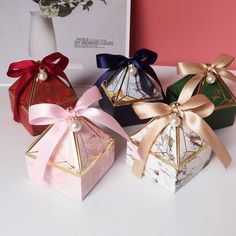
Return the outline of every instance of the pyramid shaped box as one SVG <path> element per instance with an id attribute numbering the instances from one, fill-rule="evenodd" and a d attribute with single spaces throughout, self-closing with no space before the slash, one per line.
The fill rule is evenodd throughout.
<path id="1" fill-rule="evenodd" d="M 205 95 L 199 94 L 189 98 L 189 95 L 183 90 L 178 101 L 170 105 L 159 103 L 136 103 L 133 107 L 137 115 L 142 119 L 153 117 L 154 118 L 140 130 L 131 137 L 132 142 L 137 148 L 141 159 L 139 160 L 133 156 L 130 145 L 128 142 L 127 155 L 127 163 L 132 166 L 133 173 L 138 177 L 146 176 L 174 193 L 179 189 L 206 166 L 209 162 L 212 149 L 226 169 L 230 165 L 231 159 L 230 155 L 223 144 L 203 118 L 209 116 L 214 110 L 214 105 Z"/>
<path id="2" fill-rule="evenodd" d="M 46 56 L 42 61 L 36 61 L 29 60 L 11 63 L 8 70 L 8 76 L 19 79 L 9 88 L 9 93 L 12 112 L 13 112 L 15 121 L 21 122 L 28 131 L 34 136 L 41 134 L 48 126 L 37 126 L 29 124 L 29 116 L 28 111 L 30 106 L 33 105 L 43 103 L 52 103 L 57 104 L 65 108 L 74 106 L 78 99 L 78 98 L 63 70 L 65 69 L 68 64 L 68 58 L 58 52 Z"/>
<path id="3" fill-rule="evenodd" d="M 225 54 L 221 54 L 213 61 L 212 65 L 208 63 L 204 64 L 189 62 L 181 62 L 177 64 L 177 68 L 178 74 L 184 76 L 184 77 L 168 87 L 166 94 L 166 100 L 169 104 L 176 101 L 179 97 L 182 90 L 188 90 L 188 92 L 194 95 L 197 94 L 203 94 L 207 96 L 212 102 L 215 106 L 214 112 L 209 116 L 205 118 L 206 122 L 212 127 L 210 128 L 217 129 L 227 127 L 233 125 L 235 119 L 236 109 L 236 99 L 234 95 L 230 90 L 222 78 L 236 82 L 236 76 L 226 68 L 234 61 L 234 57 Z"/>
<path id="4" fill-rule="evenodd" d="M 48 186 L 60 191 L 64 192 L 77 199 L 83 200 L 93 188 L 114 162 L 114 140 L 93 123 L 84 117 L 80 117 L 79 122 L 81 127 L 79 132 L 74 132 L 68 127 L 65 133 L 58 143 L 51 156 L 44 174 L 43 183 Z M 43 147 L 46 148 L 42 143 L 43 139 L 47 139 L 48 132 L 50 131 L 51 127 L 49 127 L 31 146 L 26 153 L 26 160 L 29 176 L 34 179 L 36 161 Z"/>
<path id="5" fill-rule="evenodd" d="M 70 84 L 69 86 L 63 83 L 62 81 L 56 80 L 50 77 L 47 81 L 41 81 L 36 78 L 29 84 L 27 89 L 23 91 L 20 99 L 19 106 L 19 113 L 20 121 L 29 132 L 34 136 L 36 136 L 42 133 L 42 131 L 46 129 L 46 126 L 38 126 L 30 125 L 28 119 L 28 110 L 31 105 L 42 103 L 55 103 L 63 107 L 73 107 L 78 99 L 76 94 Z M 18 81 L 9 88 L 10 101 L 12 110 L 13 112 L 14 110 L 15 94 L 16 88 L 17 90 Z"/>
<path id="6" fill-rule="evenodd" d="M 110 68 L 97 80 L 96 85 L 98 86 L 103 97 L 99 102 L 102 109 L 114 117 L 120 124 L 122 126 L 136 125 L 142 123 L 144 123 L 148 120 L 140 120 L 132 109 L 132 104 L 141 101 L 158 101 L 162 102 L 164 98 L 164 93 L 160 82 L 156 74 L 149 64 L 153 64 L 157 57 L 157 54 L 147 49 L 140 49 L 135 54 L 133 58 L 127 58 L 121 55 L 101 54 L 97 55 L 97 63 L 99 68 Z"/>
<path id="7" fill-rule="evenodd" d="M 145 92 L 142 87 L 142 82 L 141 77 L 148 80 L 149 76 L 144 73 L 140 72 L 133 76 L 129 71 L 129 65 L 127 67 L 121 70 L 116 71 L 110 78 L 102 83 L 100 87 L 100 91 L 103 96 L 103 98 L 99 103 L 102 109 L 107 112 L 115 118 L 122 126 L 126 126 L 144 123 L 145 121 L 139 119 L 132 109 L 132 104 L 139 101 L 163 101 L 163 98 L 160 87 L 157 85 L 153 90 L 152 94 Z M 128 116 L 124 114 L 129 114 Z"/>
<path id="8" fill-rule="evenodd" d="M 144 172 L 144 176 L 146 176 L 172 192 L 176 192 L 180 188 L 204 168 L 208 163 L 210 159 L 211 149 L 197 134 L 188 128 L 183 122 L 181 126 L 177 127 L 167 126 L 157 138 L 153 144 L 150 152 L 148 158 Z M 140 143 L 150 126 L 152 121 L 142 129 L 131 137 L 134 144 L 138 147 Z M 131 166 L 133 165 L 133 159 L 132 152 L 128 143 L 126 162 Z"/>

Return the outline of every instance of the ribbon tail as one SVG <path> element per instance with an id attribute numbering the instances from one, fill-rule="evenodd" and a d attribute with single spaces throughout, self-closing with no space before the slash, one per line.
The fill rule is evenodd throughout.
<path id="1" fill-rule="evenodd" d="M 141 70 L 139 70 L 140 79 L 140 83 L 142 90 L 146 93 L 151 97 L 153 95 L 154 89 L 154 82 L 153 84 L 154 79 L 150 78 L 149 77 L 146 73 Z"/>
<path id="2" fill-rule="evenodd" d="M 200 74 L 201 75 L 195 75 L 190 79 L 188 81 L 183 88 L 180 94 L 178 99 L 178 103 L 183 104 L 188 101 L 191 97 L 194 91 L 200 82 L 203 78 L 204 75 Z"/>
<path id="3" fill-rule="evenodd" d="M 139 70 L 140 78 L 143 78 L 143 84 L 145 84 L 146 85 L 149 92 L 150 93 L 146 92 L 145 88 L 145 86 L 143 90 L 148 94 L 150 95 L 151 92 L 151 94 L 153 93 L 153 89 L 156 88 L 158 91 L 160 88 L 163 98 L 165 98 L 165 94 L 160 81 L 159 80 L 155 72 L 151 66 L 145 62 L 137 61 L 134 60 L 134 64 Z M 142 74 L 140 73 L 143 71 L 144 71 Z"/>
<path id="4" fill-rule="evenodd" d="M 98 88 L 95 86 L 92 87 L 82 94 L 82 95 L 79 99 L 75 106 L 75 110 L 77 110 L 89 107 L 89 106 L 98 101 L 101 99 L 102 99 L 101 93 L 100 93 Z"/>
<path id="5" fill-rule="evenodd" d="M 186 124 L 195 132 L 209 145 L 210 145 L 212 149 L 221 162 L 224 166 L 226 168 L 230 165 L 231 159 L 230 155 L 223 144 L 214 132 L 210 127 L 201 117 L 194 113 L 189 111 L 185 111 Z"/>
<path id="6" fill-rule="evenodd" d="M 229 71 L 224 68 L 220 69 L 216 69 L 217 73 L 221 76 L 230 80 L 235 83 L 236 83 L 236 77 L 233 73 Z"/>
<path id="7" fill-rule="evenodd" d="M 64 122 L 59 122 L 52 126 L 49 130 L 42 138 L 38 143 L 37 145 L 39 152 L 37 156 L 37 157 L 34 169 L 33 178 L 35 180 L 40 183 L 44 177 L 45 171 L 48 163 L 51 157 L 53 152 L 58 144 L 65 133 L 67 129 L 68 125 L 67 121 L 62 121 Z"/>
<path id="8" fill-rule="evenodd" d="M 134 63 L 138 68 L 144 71 L 157 81 L 158 79 L 158 78 L 155 71 L 154 70 L 149 64 L 145 64 L 145 62 L 141 62 L 139 61 L 136 63 Z"/>
<path id="9" fill-rule="evenodd" d="M 131 143 L 131 147 L 135 157 L 140 160 L 139 154 L 138 153 L 135 147 L 127 134 L 120 125 L 113 117 L 106 113 L 98 109 L 94 108 L 89 108 L 80 115 L 87 117 L 89 119 L 94 121 L 95 122 L 105 126 L 114 131 L 120 135 L 124 138 Z"/>
<path id="10" fill-rule="evenodd" d="M 148 159 L 149 153 L 151 149 L 153 144 L 158 136 L 161 132 L 167 125 L 169 121 L 168 117 L 161 117 L 163 118 L 156 119 L 151 123 L 138 148 L 138 152 L 141 158 L 141 160 L 134 159 L 133 165 L 132 167 L 132 171 L 136 177 L 141 178 L 143 175 L 144 170 Z"/>
<path id="11" fill-rule="evenodd" d="M 164 100 L 165 98 L 165 94 L 161 83 L 157 76 L 155 77 L 157 78 L 148 77 L 148 78 L 154 86 L 154 89 L 155 87 L 158 92 L 159 88 L 161 90 L 161 94 Z"/>

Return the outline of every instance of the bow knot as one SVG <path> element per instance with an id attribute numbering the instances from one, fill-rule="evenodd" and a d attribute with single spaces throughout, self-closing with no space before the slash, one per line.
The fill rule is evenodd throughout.
<path id="1" fill-rule="evenodd" d="M 236 83 L 236 76 L 226 68 L 234 61 L 234 57 L 231 56 L 226 54 L 220 54 L 213 62 L 212 64 L 207 63 L 207 64 L 196 63 L 188 62 L 181 62 L 177 63 L 177 74 L 182 76 L 193 75 L 184 86 L 185 93 L 182 93 L 181 97 L 179 99 L 180 103 L 181 102 L 187 98 L 190 98 L 198 85 L 203 79 L 207 78 L 208 75 L 213 75 L 215 79 L 207 81 L 207 83 L 212 84 L 220 77 L 223 77 L 228 79 Z"/>
<path id="2" fill-rule="evenodd" d="M 45 66 L 40 64 L 40 66 L 38 68 L 39 73 L 41 71 L 45 71 L 46 69 L 46 67 Z"/>
<path id="3" fill-rule="evenodd" d="M 217 73 L 215 69 L 216 66 L 214 66 L 210 64 L 206 64 L 207 66 L 207 73 L 205 74 L 208 74 Z"/>
<path id="4" fill-rule="evenodd" d="M 127 65 L 134 64 L 135 64 L 135 62 L 136 60 L 138 64 L 138 60 L 132 57 L 128 57 L 130 58 L 127 58 Z"/>
<path id="5" fill-rule="evenodd" d="M 80 117 L 84 117 L 95 122 L 107 127 L 116 132 L 122 136 L 130 142 L 129 137 L 115 119 L 103 111 L 96 108 L 88 107 L 102 98 L 100 93 L 96 86 L 92 88 L 86 91 L 79 99 L 74 108 L 69 108 L 65 109 L 55 104 L 39 104 L 30 106 L 29 111 L 29 122 L 33 125 L 53 125 L 50 129 L 41 140 L 40 144 L 42 148 L 37 159 L 36 160 L 37 164 L 35 166 L 34 178 L 39 181 L 43 178 L 47 164 L 50 158 L 58 143 L 64 135 L 69 127 L 73 132 L 77 132 L 81 129 L 81 125 L 79 121 Z M 139 159 L 138 153 L 132 144 L 132 148 L 135 156 Z"/>
<path id="6" fill-rule="evenodd" d="M 42 62 L 44 61 L 39 60 L 35 62 L 35 67 L 30 68 L 32 69 L 33 72 L 33 70 L 37 71 L 38 69 L 38 72 L 41 68 L 42 69 L 46 70 L 47 68 L 46 67 L 46 63 Z"/>
<path id="7" fill-rule="evenodd" d="M 172 109 L 172 113 L 171 111 L 172 116 L 177 116 L 183 118 L 183 112 L 180 108 L 180 103 L 174 102 L 170 104 L 170 105 Z"/>
<path id="8" fill-rule="evenodd" d="M 20 101 L 20 97 L 22 93 L 27 87 L 32 80 L 37 76 L 41 76 L 37 73 L 43 73 L 41 75 L 42 81 L 46 80 L 49 75 L 54 78 L 63 81 L 69 88 L 70 86 L 69 80 L 63 70 L 68 66 L 69 59 L 60 53 L 58 51 L 47 56 L 40 61 L 26 60 L 18 62 L 12 63 L 10 65 L 7 74 L 10 77 L 15 78 L 19 78 L 17 82 L 15 93 L 15 99 L 13 107 L 14 115 L 14 121 L 20 121 L 18 106 Z"/>
<path id="9" fill-rule="evenodd" d="M 142 160 L 135 160 L 133 166 L 133 171 L 136 176 L 141 177 L 147 161 L 152 146 L 156 139 L 160 134 L 169 124 L 175 127 L 181 125 L 181 122 L 184 121 L 186 125 L 211 147 L 222 163 L 226 168 L 230 164 L 231 158 L 224 146 L 210 127 L 202 118 L 209 116 L 214 110 L 214 105 L 205 95 L 199 94 L 192 97 L 188 100 L 183 100 L 183 102 L 178 101 L 173 103 L 169 105 L 161 103 L 145 103 L 141 102 L 133 104 L 134 110 L 140 119 L 144 119 L 154 117 L 146 133 L 140 143 L 138 149 L 138 151 Z M 182 90 L 182 94 L 186 91 Z"/>
<path id="10" fill-rule="evenodd" d="M 154 52 L 150 50 L 144 48 L 139 50 L 135 53 L 133 57 L 128 58 L 124 56 L 120 55 L 106 54 L 99 54 L 96 56 L 98 69 L 99 68 L 106 68 L 109 70 L 103 74 L 96 82 L 94 85 L 99 86 L 106 80 L 116 73 L 116 71 L 122 70 L 124 68 L 130 65 L 134 65 L 138 70 L 139 72 L 143 71 L 148 74 L 151 78 L 147 76 L 142 76 L 141 74 L 140 78 L 142 81 L 141 85 L 143 90 L 148 94 L 152 94 L 154 89 L 155 88 L 160 87 L 162 94 L 163 98 L 164 96 L 164 92 L 162 88 L 162 86 L 155 72 L 150 65 L 154 64 L 157 59 L 157 53 Z"/>
<path id="11" fill-rule="evenodd" d="M 69 116 L 72 118 L 70 119 L 77 118 L 79 117 L 77 115 L 75 109 L 71 108 L 73 107 L 69 107 L 65 110 L 67 111 Z"/>

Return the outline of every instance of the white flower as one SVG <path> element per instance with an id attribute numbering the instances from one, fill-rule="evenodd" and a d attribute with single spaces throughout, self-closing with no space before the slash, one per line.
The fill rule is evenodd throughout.
<path id="1" fill-rule="evenodd" d="M 49 6 L 45 6 L 41 5 L 40 8 L 42 13 L 44 17 L 51 18 L 55 16 L 58 16 L 59 12 L 59 8 L 58 6 L 54 4 L 50 4 Z"/>

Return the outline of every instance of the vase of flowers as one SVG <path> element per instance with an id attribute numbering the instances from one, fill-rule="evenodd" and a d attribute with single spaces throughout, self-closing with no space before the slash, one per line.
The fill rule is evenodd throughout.
<path id="1" fill-rule="evenodd" d="M 52 18 L 57 16 L 60 17 L 65 17 L 71 13 L 77 6 L 81 6 L 83 10 L 89 11 L 93 4 L 95 0 L 32 0 L 39 5 L 40 11 L 36 12 L 31 12 L 31 19 L 29 41 L 29 54 L 33 59 L 37 59 L 42 58 L 46 55 L 56 51 L 57 50 L 56 43 L 56 38 Z M 105 4 L 106 4 L 106 0 L 99 0 Z"/>

